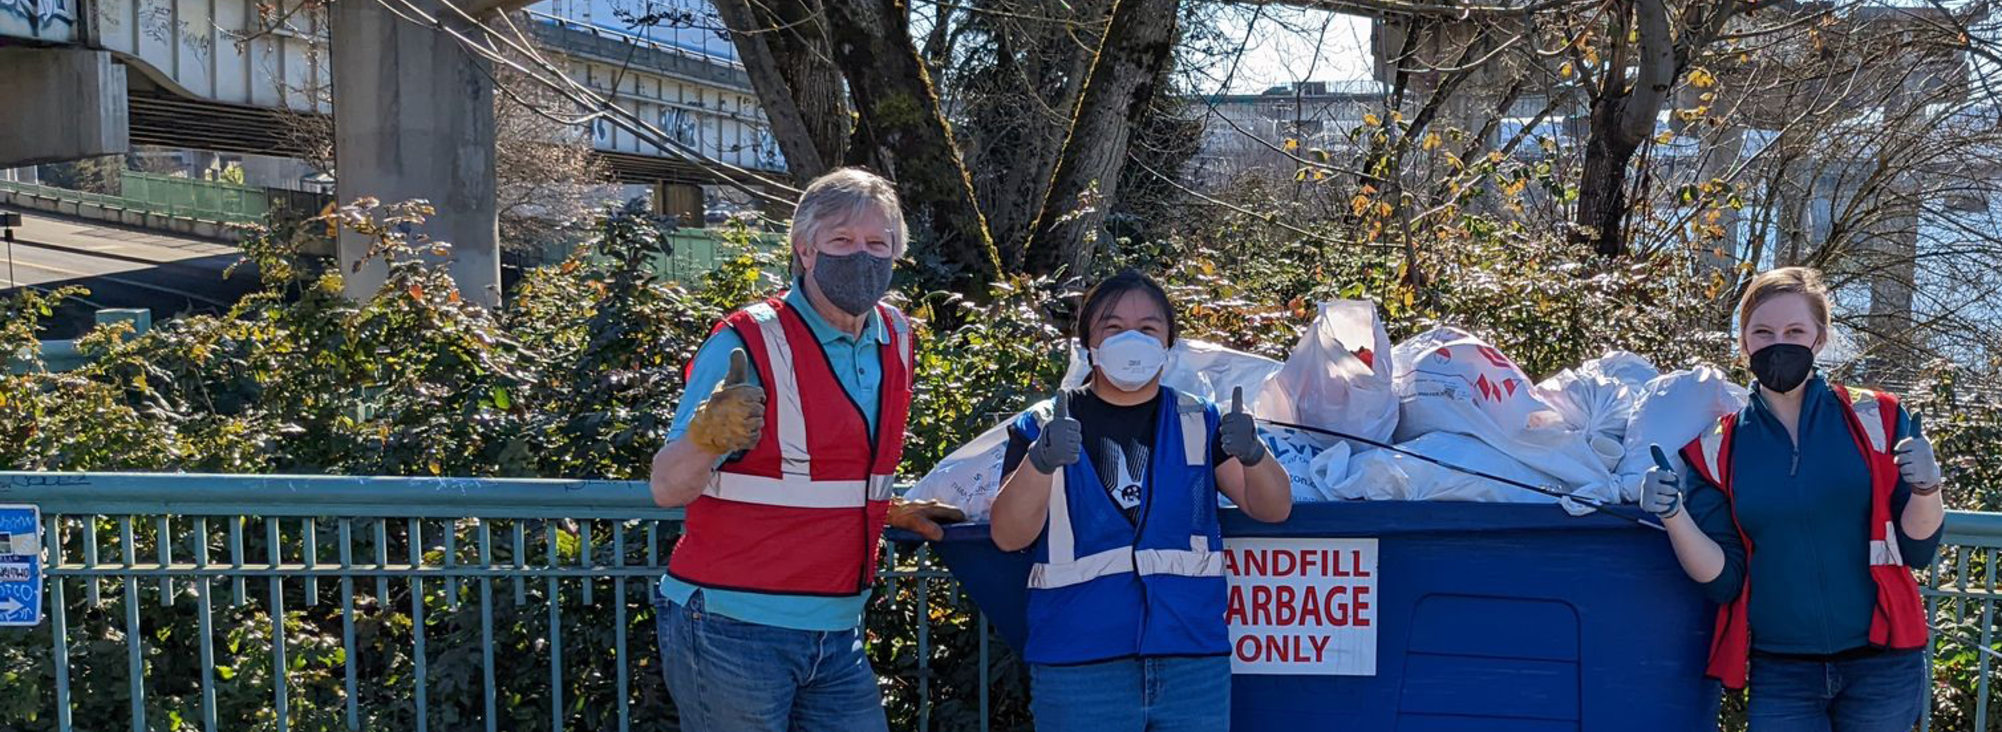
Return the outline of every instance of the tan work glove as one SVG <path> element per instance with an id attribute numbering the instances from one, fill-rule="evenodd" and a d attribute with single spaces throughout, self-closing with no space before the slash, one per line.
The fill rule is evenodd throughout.
<path id="1" fill-rule="evenodd" d="M 766 394 L 763 389 L 750 383 L 748 357 L 742 349 L 735 349 L 730 353 L 731 364 L 726 377 L 699 407 L 691 419 L 685 436 L 701 449 L 720 456 L 751 449 L 759 442 L 765 420 Z"/>
<path id="2" fill-rule="evenodd" d="M 913 501 L 901 498 L 893 498 L 888 514 L 888 525 L 911 531 L 933 541 L 943 539 L 943 528 L 939 525 L 966 521 L 966 516 L 960 508 L 934 500 Z"/>

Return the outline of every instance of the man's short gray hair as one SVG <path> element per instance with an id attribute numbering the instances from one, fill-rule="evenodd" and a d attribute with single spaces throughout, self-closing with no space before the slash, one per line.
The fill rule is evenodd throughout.
<path id="1" fill-rule="evenodd" d="M 847 167 L 834 170 L 815 179 L 807 186 L 796 207 L 791 224 L 791 238 L 796 252 L 801 242 L 813 242 L 822 228 L 847 222 L 868 209 L 879 210 L 889 221 L 893 257 L 902 257 L 908 242 L 908 228 L 901 211 L 900 202 L 893 183 L 878 175 L 860 168 Z M 798 272 L 799 262 L 795 253 L 794 268 Z"/>

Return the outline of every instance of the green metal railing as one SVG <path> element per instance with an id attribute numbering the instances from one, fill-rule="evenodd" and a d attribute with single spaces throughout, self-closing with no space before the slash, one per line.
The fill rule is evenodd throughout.
<path id="1" fill-rule="evenodd" d="M 218 714 L 218 637 L 241 635 L 246 623 L 269 635 L 270 729 L 291 729 L 305 696 L 338 697 L 340 710 L 300 728 L 374 730 L 382 694 L 391 685 L 412 729 L 509 729 L 502 692 L 549 698 L 548 729 L 611 728 L 573 720 L 580 712 L 562 696 L 590 679 L 613 678 L 617 730 L 629 729 L 643 700 L 635 696 L 633 672 L 659 674 L 649 624 L 653 581 L 661 575 L 682 512 L 654 507 L 644 482 L 606 481 L 0 472 L 0 503 L 38 504 L 43 516 L 48 644 L 53 660 L 55 729 L 76 730 L 72 637 L 81 618 L 109 626 L 86 634 L 100 653 L 106 636 L 122 642 L 131 731 L 157 725 L 161 710 L 147 701 L 158 650 L 146 648 L 166 616 L 195 611 L 200 700 L 173 712 L 204 731 L 242 728 L 251 721 Z M 429 635 L 445 633 L 477 607 L 480 679 L 434 698 L 448 704 L 482 700 L 473 717 L 433 725 L 433 682 L 426 666 L 470 650 L 432 648 Z M 548 679 L 530 690 L 497 686 L 496 669 L 521 670 L 524 658 L 496 658 L 497 607 L 517 621 L 546 610 L 547 625 L 534 627 L 536 653 L 547 654 Z M 327 636 L 339 625 L 339 689 L 306 690 L 293 643 L 323 655 L 303 630 L 318 617 Z M 916 582 L 920 619 L 929 617 L 929 588 L 949 577 L 923 551 L 899 561 L 893 547 L 880 577 L 891 583 Z M 408 625 L 408 673 L 381 674 L 381 647 L 357 641 L 358 628 L 402 627 Z M 920 729 L 930 727 L 929 632 L 917 629 Z M 565 631 L 587 630 L 599 638 L 609 623 L 610 649 L 594 645 L 580 652 Z M 988 660 L 984 636 L 980 654 L 981 718 L 987 717 Z M 231 604 L 218 622 L 218 590 L 226 590 Z M 94 717 L 81 728 L 103 729 L 113 721 Z M 101 688 L 104 661 L 89 662 Z"/>
<path id="2" fill-rule="evenodd" d="M 310 696 L 336 708 L 300 728 L 374 730 L 386 706 L 410 716 L 403 729 L 430 730 L 434 706 L 477 704 L 468 717 L 438 724 L 441 729 L 517 729 L 526 726 L 505 720 L 504 699 L 539 693 L 550 698 L 548 728 L 631 728 L 638 714 L 664 714 L 660 699 L 639 696 L 633 673 L 659 674 L 650 625 L 652 587 L 680 525 L 681 511 L 655 508 L 643 483 L 615 481 L 0 472 L 0 503 L 35 503 L 43 515 L 47 615 L 41 633 L 52 660 L 54 729 L 76 730 L 77 683 L 121 686 L 128 719 L 91 718 L 83 727 L 100 730 L 124 722 L 135 732 L 157 726 L 161 703 L 148 701 L 160 646 L 175 641 L 158 615 L 194 616 L 199 679 L 180 690 L 186 728 L 242 729 L 252 721 L 219 713 L 218 690 L 244 691 L 216 677 L 225 654 L 234 654 L 237 675 L 250 657 L 269 669 L 267 727 L 288 731 Z M 2002 513 L 1950 512 L 1939 557 L 1923 578 L 1928 612 L 1935 627 L 1925 729 L 1989 730 L 1996 638 L 1997 580 L 2002 557 Z M 891 584 L 913 582 L 917 618 L 932 619 L 929 588 L 951 580 L 923 550 L 899 560 L 893 549 L 880 576 Z M 563 694 L 609 677 L 615 703 L 601 726 L 582 722 Z M 931 708 L 929 622 L 915 627 L 918 729 L 929 729 Z M 990 661 L 986 618 L 978 619 L 978 709 L 983 731 L 989 720 Z M 306 653 L 329 658 L 309 630 L 340 637 L 335 672 L 315 678 L 299 662 Z M 478 680 L 433 695 L 433 665 L 478 668 Z M 269 635 L 269 651 L 217 647 L 218 638 L 235 639 L 253 630 Z M 27 631 L 0 628 L 0 658 L 9 650 Z M 517 657 L 509 637 L 534 635 L 531 657 Z M 609 644 L 573 641 L 565 633 L 586 630 L 599 640 L 610 626 Z M 385 657 L 408 654 L 405 672 L 384 673 Z M 523 667 L 540 664 L 546 655 L 546 676 L 524 682 Z M 460 643 L 442 651 L 430 646 L 433 635 Z M 123 663 L 101 659 L 123 646 Z M 383 629 L 407 627 L 408 645 L 401 636 Z M 218 611 L 219 590 L 230 605 Z"/>
<path id="3" fill-rule="evenodd" d="M 1926 732 L 1934 730 L 1939 717 L 1949 713 L 1955 718 L 1950 728 L 1986 731 L 1991 729 L 1994 669 L 2002 650 L 1996 636 L 1997 604 L 2002 598 L 1997 591 L 1998 559 L 2002 559 L 2002 512 L 1949 512 L 1939 551 L 1922 587 L 1933 632 L 1928 654 L 1933 683 L 1927 686 L 1927 713 L 1921 729 Z"/>
<path id="4" fill-rule="evenodd" d="M 123 195 L 107 195 L 30 183 L 0 181 L 0 189 L 74 203 L 188 219 L 236 223 L 260 222 L 268 209 L 268 194 L 261 190 L 126 171 L 121 174 Z"/>
<path id="5" fill-rule="evenodd" d="M 127 171 L 121 174 L 121 188 L 123 197 L 145 202 L 152 210 L 187 211 L 204 212 L 217 220 L 232 221 L 262 221 L 270 208 L 270 197 L 266 189 L 221 182 Z"/>
<path id="6" fill-rule="evenodd" d="M 687 283 L 692 282 L 715 270 L 726 260 L 737 255 L 741 250 L 741 245 L 726 238 L 724 230 L 697 228 L 679 228 L 666 236 L 672 253 L 654 255 L 653 260 L 654 270 L 667 279 Z M 761 250 L 778 250 L 785 246 L 786 238 L 781 234 L 760 232 L 752 235 L 752 243 Z M 571 245 L 556 245 L 545 250 L 542 256 L 543 264 L 559 263 L 570 256 L 573 250 Z M 784 271 L 771 273 L 783 277 Z"/>

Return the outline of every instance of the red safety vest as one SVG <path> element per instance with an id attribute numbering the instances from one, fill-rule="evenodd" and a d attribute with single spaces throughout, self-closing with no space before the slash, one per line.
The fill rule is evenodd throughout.
<path id="1" fill-rule="evenodd" d="M 1870 525 L 1869 570 L 1878 592 L 1870 630 L 1870 644 L 1881 648 L 1908 649 L 1923 647 L 1928 641 L 1928 631 L 1918 585 L 1901 556 L 1891 513 L 1891 496 L 1901 477 L 1889 443 L 1897 428 L 1898 402 L 1894 395 L 1831 384 L 1841 403 L 1855 443 L 1864 456 L 1872 478 Z M 1749 567 L 1754 546 L 1737 520 L 1734 502 L 1727 502 L 1746 554 L 1747 571 L 1738 597 L 1718 610 L 1706 674 L 1733 689 L 1745 687 L 1750 649 L 1748 602 L 1751 586 Z M 1683 448 L 1682 456 L 1703 477 L 1732 498 L 1732 446 L 1739 413 L 1722 416 L 1715 428 Z"/>
<path id="2" fill-rule="evenodd" d="M 798 313 L 779 298 L 738 310 L 716 327 L 738 333 L 767 393 L 765 423 L 759 444 L 721 465 L 700 497 L 686 507 L 685 531 L 671 555 L 668 574 L 700 587 L 787 594 L 845 596 L 865 591 L 872 584 L 896 466 L 899 462 L 912 392 L 912 340 L 907 320 L 895 307 L 877 306 L 889 339 L 880 349 L 881 369 L 877 431 L 870 435 L 864 413 L 837 378 L 817 337 Z"/>

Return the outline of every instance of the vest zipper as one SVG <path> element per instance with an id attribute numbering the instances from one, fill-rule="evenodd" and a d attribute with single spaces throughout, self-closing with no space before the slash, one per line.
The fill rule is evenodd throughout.
<path id="1" fill-rule="evenodd" d="M 1143 503 L 1140 520 L 1136 526 L 1131 546 L 1130 558 L 1132 562 L 1134 575 L 1139 586 L 1141 604 L 1140 609 L 1140 624 L 1136 627 L 1135 652 L 1138 653 L 1144 646 L 1145 630 L 1148 624 L 1149 614 L 1149 597 L 1148 586 L 1144 575 L 1139 572 L 1137 560 L 1146 524 L 1151 515 L 1153 503 L 1153 486 L 1154 477 L 1151 463 L 1143 479 Z M 1150 453 L 1150 464 L 1155 456 Z"/>
<path id="2" fill-rule="evenodd" d="M 1151 516 L 1156 475 L 1154 468 L 1162 451 L 1160 443 L 1163 436 L 1161 427 L 1164 414 L 1172 415 L 1179 430 L 1179 414 L 1162 411 L 1175 407 L 1176 401 L 1165 387 L 1158 396 L 1161 401 L 1156 413 L 1156 445 L 1149 453 L 1148 464 L 1143 467 L 1143 503 L 1132 541 L 1130 556 L 1141 596 L 1140 623 L 1137 628 L 1134 648 L 1137 654 L 1144 646 L 1144 639 L 1149 617 L 1149 593 L 1145 577 L 1139 572 L 1137 559 L 1146 526 Z"/>

